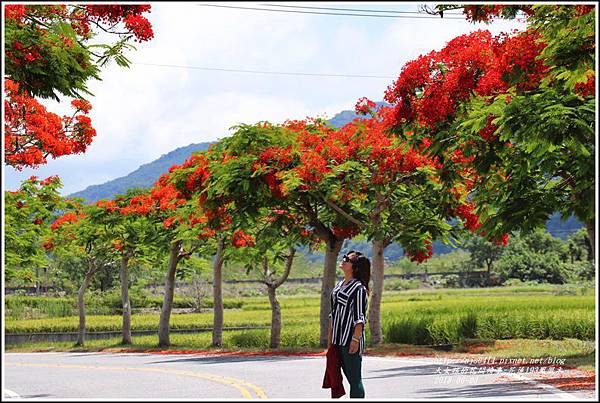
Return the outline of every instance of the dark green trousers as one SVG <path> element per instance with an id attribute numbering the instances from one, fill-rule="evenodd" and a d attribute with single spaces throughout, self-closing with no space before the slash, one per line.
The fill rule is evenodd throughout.
<path id="1" fill-rule="evenodd" d="M 365 398 L 364 386 L 363 388 L 361 373 L 362 357 L 358 350 L 355 354 L 349 354 L 349 345 L 344 346 L 336 345 L 342 359 L 342 369 L 344 374 L 350 385 L 350 398 Z"/>

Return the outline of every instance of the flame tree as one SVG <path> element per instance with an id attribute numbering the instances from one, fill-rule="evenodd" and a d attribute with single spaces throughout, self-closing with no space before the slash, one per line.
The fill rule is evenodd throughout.
<path id="1" fill-rule="evenodd" d="M 450 243 L 459 230 L 448 223 L 453 218 L 465 219 L 463 212 L 466 195 L 461 189 L 447 195 L 440 183 L 440 164 L 437 159 L 428 157 L 422 154 L 423 145 L 410 147 L 404 139 L 389 132 L 390 123 L 394 111 L 385 107 L 376 112 L 372 109 L 374 103 L 362 98 L 357 104 L 357 111 L 372 114 L 369 118 L 357 119 L 332 132 L 323 131 L 312 138 L 311 147 L 301 147 L 301 156 L 295 167 L 281 175 L 286 191 L 293 192 L 304 188 L 317 197 L 333 212 L 342 216 L 349 224 L 343 232 L 350 238 L 360 233 L 366 235 L 373 245 L 373 257 L 372 272 L 373 284 L 369 310 L 369 321 L 371 345 L 383 342 L 380 307 L 383 290 L 384 260 L 383 250 L 394 241 L 403 246 L 410 259 L 420 263 L 431 256 L 433 240 L 440 239 Z M 316 166 L 320 167 L 308 181 L 299 180 L 304 172 L 312 170 Z M 314 164 L 316 160 L 322 161 L 321 165 Z M 308 153 L 312 158 L 303 157 Z"/>
<path id="2" fill-rule="evenodd" d="M 100 200 L 95 203 L 95 207 L 88 212 L 90 221 L 94 225 L 103 227 L 105 240 L 115 248 L 119 263 L 119 274 L 121 289 L 122 313 L 122 344 L 131 344 L 131 305 L 129 295 L 129 264 L 133 260 L 150 262 L 152 256 L 156 255 L 156 245 L 159 232 L 156 227 L 157 226 L 144 212 L 132 207 L 136 200 L 142 197 L 144 192 L 138 189 L 131 189 L 124 195 L 118 195 L 112 200 Z"/>
<path id="3" fill-rule="evenodd" d="M 226 166 L 236 160 L 235 156 L 225 153 L 216 152 L 213 146 L 208 151 L 197 153 L 184 162 L 183 166 L 175 166 L 171 168 L 171 182 L 188 201 L 185 206 L 180 217 L 191 222 L 197 222 L 202 225 L 197 236 L 204 239 L 213 247 L 204 249 L 206 254 L 210 250 L 214 251 L 213 272 L 213 324 L 212 345 L 221 347 L 223 340 L 224 308 L 222 294 L 222 271 L 225 260 L 237 254 L 234 250 L 255 244 L 253 238 L 243 231 L 241 217 L 233 200 L 227 197 L 210 195 L 208 183 L 217 176 L 213 167 Z"/>
<path id="4" fill-rule="evenodd" d="M 51 231 L 50 224 L 60 215 L 59 211 L 69 207 L 69 202 L 59 195 L 59 191 L 62 186 L 60 179 L 55 175 L 42 180 L 34 176 L 23 181 L 17 191 L 4 191 L 4 209 L 5 225 L 4 229 L 5 271 L 5 281 L 10 282 L 14 281 L 32 283 L 37 281 L 36 274 L 38 270 L 47 266 L 48 262 L 48 257 L 45 250 L 50 244 L 45 242 Z"/>
<path id="5" fill-rule="evenodd" d="M 82 96 L 91 94 L 86 86 L 89 79 L 99 79 L 100 68 L 112 60 L 121 66 L 128 66 L 129 62 L 123 52 L 133 47 L 131 41 L 143 42 L 151 39 L 153 35 L 151 24 L 142 14 L 150 11 L 150 5 L 29 5 L 5 5 L 5 17 L 4 32 L 6 46 L 4 51 L 5 69 L 5 99 L 4 103 L 5 123 L 5 163 L 19 170 L 25 167 L 35 167 L 46 163 L 48 157 L 54 158 L 65 155 L 84 152 L 96 134 L 88 114 L 92 105 Z M 75 98 L 72 102 L 73 114 L 61 117 L 49 111 L 39 102 L 39 98 L 50 98 L 60 101 L 60 95 Z M 90 43 L 97 32 L 109 33 L 118 38 L 114 44 Z"/>
<path id="6" fill-rule="evenodd" d="M 410 130 L 415 134 L 406 140 L 413 143 L 428 142 L 427 155 L 439 157 L 443 167 L 442 183 L 447 190 L 466 179 L 449 155 L 459 152 L 466 158 L 460 164 L 471 169 L 473 183 L 469 197 L 482 224 L 478 231 L 496 238 L 513 230 L 530 231 L 543 225 L 553 212 L 560 212 L 564 220 L 573 214 L 585 224 L 592 246 L 595 242 L 594 188 L 595 74 L 594 70 L 595 18 L 594 6 L 559 5 L 511 6 L 464 6 L 465 15 L 473 21 L 488 21 L 491 16 L 514 17 L 520 10 L 527 15 L 527 29 L 493 37 L 488 31 L 481 30 L 455 38 L 439 51 L 433 51 L 406 64 L 394 84 L 388 88 L 385 98 L 395 106 L 394 131 L 400 135 Z"/>
<path id="7" fill-rule="evenodd" d="M 91 220 L 89 215 L 99 208 L 94 205 L 87 205 L 75 203 L 51 224 L 52 234 L 46 242 L 45 248 L 52 251 L 56 258 L 60 259 L 64 256 L 75 256 L 83 263 L 84 277 L 78 291 L 77 301 L 79 317 L 78 337 L 76 343 L 77 347 L 85 345 L 86 323 L 86 317 L 84 295 L 95 273 L 106 268 L 114 269 L 118 256 L 117 250 L 111 242 L 107 242 L 107 232 L 103 226 L 98 225 Z"/>
<path id="8" fill-rule="evenodd" d="M 330 209 L 319 194 L 309 191 L 311 182 L 320 175 L 322 157 L 312 152 L 313 142 L 323 140 L 315 133 L 333 133 L 334 129 L 327 126 L 320 119 L 308 119 L 304 121 L 288 121 L 281 125 L 273 125 L 267 122 L 260 122 L 254 125 L 240 125 L 235 127 L 235 132 L 215 145 L 215 149 L 231 155 L 227 162 L 211 164 L 212 175 L 206 190 L 206 196 L 209 200 L 223 197 L 235 202 L 236 206 L 235 214 L 238 220 L 243 223 L 251 222 L 259 213 L 260 208 L 283 210 L 298 217 L 299 224 L 306 226 L 315 237 L 325 244 L 324 273 L 322 283 L 320 317 L 321 315 L 320 344 L 326 345 L 328 315 L 330 307 L 329 295 L 335 283 L 336 275 L 336 261 L 344 239 L 351 237 L 351 224 L 339 213 Z M 288 191 L 282 179 L 289 170 L 299 171 L 295 181 L 298 185 L 296 190 Z M 304 158 L 311 166 L 298 168 L 299 161 Z"/>

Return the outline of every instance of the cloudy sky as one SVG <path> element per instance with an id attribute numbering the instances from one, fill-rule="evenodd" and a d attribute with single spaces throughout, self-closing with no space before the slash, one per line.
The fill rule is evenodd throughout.
<path id="1" fill-rule="evenodd" d="M 136 45 L 138 49 L 127 54 L 133 64 L 129 69 L 111 65 L 101 72 L 102 81 L 91 81 L 88 86 L 93 93 L 91 117 L 98 134 L 85 154 L 61 157 L 37 169 L 25 169 L 20 172 L 4 165 L 4 189 L 15 190 L 21 181 L 33 175 L 44 178 L 56 174 L 60 176 L 64 185 L 62 193 L 66 195 L 128 174 L 140 165 L 154 160 L 178 147 L 225 137 L 230 127 L 239 123 L 251 123 L 263 120 L 274 122 L 320 115 L 330 119 L 339 111 L 352 109 L 358 98 L 365 96 L 375 101 L 382 100 L 385 89 L 395 80 L 404 63 L 434 49 L 439 49 L 456 36 L 480 29 L 489 29 L 493 34 L 523 27 L 521 22 L 497 20 L 490 25 L 468 23 L 464 19 L 416 18 L 383 18 L 279 12 L 204 6 L 199 3 L 169 3 L 152 3 L 152 11 L 148 17 L 152 24 L 155 36 L 153 40 Z M 396 11 L 418 11 L 418 3 L 303 2 L 286 5 Z M 327 77 L 210 71 L 190 67 L 279 72 L 382 76 L 386 78 Z M 50 110 L 59 113 L 68 110 L 68 99 L 60 103 L 44 102 Z M 229 3 L 210 3 L 230 6 L 268 8 L 262 3 Z M 299 9 L 270 7 L 271 9 L 303 11 Z"/>

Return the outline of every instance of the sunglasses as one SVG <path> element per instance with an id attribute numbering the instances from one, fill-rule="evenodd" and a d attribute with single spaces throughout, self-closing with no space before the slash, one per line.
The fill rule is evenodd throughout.
<path id="1" fill-rule="evenodd" d="M 342 256 L 342 262 L 352 262 L 356 261 L 357 258 L 362 255 L 362 253 L 353 251 L 351 251 Z M 355 255 L 354 259 L 350 259 L 348 254 L 352 254 L 353 252 Z"/>

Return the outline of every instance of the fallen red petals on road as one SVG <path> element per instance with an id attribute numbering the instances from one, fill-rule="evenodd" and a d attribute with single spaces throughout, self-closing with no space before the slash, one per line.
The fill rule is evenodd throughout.
<path id="1" fill-rule="evenodd" d="M 562 390 L 595 390 L 595 376 L 570 376 L 572 377 L 544 378 L 532 378 L 532 380 L 546 384 L 551 385 Z"/>
<path id="2" fill-rule="evenodd" d="M 174 355 L 190 354 L 203 355 L 232 356 L 325 356 L 326 352 L 296 352 L 274 351 L 265 351 L 267 352 L 255 351 L 250 352 L 244 351 L 229 351 L 199 350 L 171 350 L 149 349 L 110 349 L 111 352 L 130 353 L 146 353 L 151 354 Z"/>

